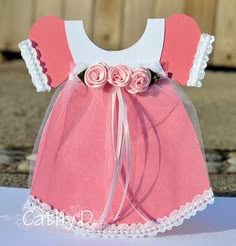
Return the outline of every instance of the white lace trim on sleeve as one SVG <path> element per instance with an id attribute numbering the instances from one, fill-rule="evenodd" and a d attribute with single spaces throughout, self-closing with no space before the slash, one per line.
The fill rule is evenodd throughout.
<path id="1" fill-rule="evenodd" d="M 193 65 L 190 71 L 189 79 L 187 83 L 188 86 L 202 87 L 202 80 L 204 79 L 205 75 L 205 68 L 207 67 L 207 63 L 209 59 L 209 55 L 211 54 L 213 48 L 212 44 L 215 40 L 214 36 L 210 35 L 206 33 L 202 33 L 204 34 L 201 34 L 200 40 L 198 44 L 197 51 L 194 58 Z"/>
<path id="2" fill-rule="evenodd" d="M 37 57 L 37 52 L 35 48 L 33 46 L 31 40 L 27 39 L 22 41 L 18 44 L 18 45 L 20 49 L 22 58 L 23 58 L 26 64 L 28 71 L 31 76 L 32 80 L 32 82 L 36 88 L 37 92 L 45 91 L 49 91 L 52 89 L 51 88 L 48 84 L 48 79 L 47 75 L 43 72 L 43 69 Z"/>

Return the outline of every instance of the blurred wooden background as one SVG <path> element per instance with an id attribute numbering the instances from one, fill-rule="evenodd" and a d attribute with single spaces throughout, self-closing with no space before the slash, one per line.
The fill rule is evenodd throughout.
<path id="1" fill-rule="evenodd" d="M 42 16 L 49 15 L 53 15 L 60 16 L 66 20 L 75 19 L 83 19 L 86 31 L 91 40 L 99 46 L 105 49 L 114 49 L 112 50 L 127 48 L 138 40 L 144 30 L 147 18 L 166 18 L 172 14 L 183 13 L 190 15 L 197 21 L 202 31 L 215 35 L 216 39 L 214 46 L 214 50 L 211 56 L 210 65 L 217 66 L 236 67 L 236 20 L 235 16 L 236 10 L 236 0 L 85 0 L 4 0 L 0 0 L 0 51 L 19 51 L 17 43 L 26 38 L 32 23 Z"/>

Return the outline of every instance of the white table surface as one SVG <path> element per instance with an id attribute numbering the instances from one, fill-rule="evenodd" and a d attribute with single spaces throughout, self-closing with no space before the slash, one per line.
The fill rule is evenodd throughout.
<path id="1" fill-rule="evenodd" d="M 40 226 L 32 227 L 25 229 L 20 228 L 16 221 L 16 216 L 20 213 L 20 209 L 26 198 L 29 193 L 29 189 L 15 188 L 0 187 L 0 245 L 5 246 L 23 245 L 27 246 L 48 245 L 64 246 L 85 245 L 94 245 L 98 246 L 110 245 L 114 246 L 123 245 L 127 246 L 132 245 L 138 246 L 141 245 L 150 246 L 148 245 L 189 246 L 195 245 L 199 246 L 212 245 L 236 246 L 236 198 L 228 197 L 216 197 L 214 204 L 209 205 L 204 211 L 198 212 L 196 216 L 190 218 L 178 227 L 173 227 L 172 231 L 167 231 L 152 238 L 126 239 L 113 239 L 99 238 L 83 237 L 76 234 L 61 231 L 51 228 L 44 228 Z"/>

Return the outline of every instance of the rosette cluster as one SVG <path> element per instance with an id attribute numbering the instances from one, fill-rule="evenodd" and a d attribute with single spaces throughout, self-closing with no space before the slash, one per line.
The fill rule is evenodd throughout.
<path id="1" fill-rule="evenodd" d="M 90 66 L 79 74 L 78 76 L 88 87 L 99 88 L 105 87 L 106 82 L 114 86 L 123 87 L 130 93 L 134 94 L 143 92 L 147 90 L 150 85 L 160 79 L 159 75 L 148 68 L 142 67 L 131 69 L 129 66 L 121 64 L 113 66 L 108 66 L 105 62 L 100 62 Z"/>

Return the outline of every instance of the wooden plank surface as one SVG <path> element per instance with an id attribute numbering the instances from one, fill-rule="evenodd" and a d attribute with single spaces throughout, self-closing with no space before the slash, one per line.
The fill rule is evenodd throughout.
<path id="1" fill-rule="evenodd" d="M 35 9 L 34 20 L 36 20 L 41 17 L 49 15 L 53 15 L 61 17 L 63 17 L 64 11 L 64 0 L 35 0 Z"/>
<path id="2" fill-rule="evenodd" d="M 202 32 L 204 32 L 212 34 L 213 32 L 214 23 L 214 19 L 216 4 L 216 0 L 186 0 L 186 8 L 185 12 L 186 14 L 191 16 L 195 19 L 199 26 Z"/>
<path id="3" fill-rule="evenodd" d="M 209 64 L 219 66 L 236 67 L 236 33 L 235 35 L 236 23 L 235 13 L 236 7 L 236 0 L 180 0 L 176 1 L 170 0 L 89 0 L 14 0 L 0 0 L 0 50 L 19 51 L 18 46 L 18 42 L 26 38 L 33 22 L 39 18 L 46 15 L 56 15 L 68 20 L 82 19 L 85 27 L 86 32 L 95 45 L 106 50 L 115 50 L 128 48 L 139 40 L 145 29 L 147 18 L 168 18 L 171 14 L 184 13 L 191 16 L 196 20 L 200 27 L 202 32 L 213 34 L 216 38 L 212 55 Z"/>
<path id="4" fill-rule="evenodd" d="M 65 20 L 83 20 L 83 23 L 86 30 L 86 33 L 90 36 L 92 36 L 93 20 L 93 11 L 94 1 L 92 0 L 85 0 L 87 1 L 81 0 L 65 0 L 64 5 L 64 11 L 63 16 Z"/>
<path id="5" fill-rule="evenodd" d="M 157 18 L 167 18 L 172 15 L 175 14 L 180 13 L 184 13 L 185 9 L 185 0 L 177 0 L 179 1 L 168 0 L 162 1 L 164 0 L 155 0 L 153 6 L 153 13 L 156 19 Z"/>
<path id="6" fill-rule="evenodd" d="M 31 26 L 32 20 L 32 10 L 33 0 L 22 0 L 18 1 L 0 0 L 0 50 L 19 51 L 18 43 L 27 37 Z"/>
<path id="7" fill-rule="evenodd" d="M 123 28 L 122 35 L 121 39 L 122 37 L 121 47 L 124 49 L 129 47 L 138 41 L 142 35 L 145 29 L 147 22 L 147 18 L 152 18 L 153 14 L 153 1 L 151 0 L 145 0 L 147 1 L 139 0 L 130 0 L 124 2 L 124 10 L 122 28 Z"/>
<path id="8" fill-rule="evenodd" d="M 215 28 L 215 34 L 216 40 L 214 46 L 215 52 L 213 53 L 212 62 L 213 65 L 221 66 L 236 67 L 236 32 L 235 34 L 236 26 L 236 20 L 235 16 L 236 10 L 236 0 L 227 0 L 227 5 L 225 0 L 218 0 L 218 4 L 216 13 Z"/>
<path id="9" fill-rule="evenodd" d="M 119 47 L 120 43 L 121 26 L 122 10 L 122 6 L 123 0 L 97 0 L 95 1 L 94 12 L 94 22 L 93 37 L 91 37 L 91 38 L 96 45 L 103 49 L 108 50 L 115 50 Z"/>

